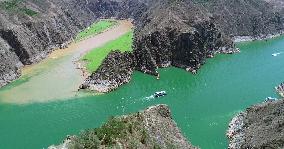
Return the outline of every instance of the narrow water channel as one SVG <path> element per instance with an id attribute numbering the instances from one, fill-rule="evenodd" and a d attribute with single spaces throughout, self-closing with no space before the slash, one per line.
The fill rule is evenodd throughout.
<path id="1" fill-rule="evenodd" d="M 174 119 L 184 134 L 194 145 L 199 146 L 204 149 L 223 149 L 227 148 L 227 141 L 225 133 L 229 121 L 236 113 L 253 104 L 262 102 L 267 96 L 278 97 L 273 88 L 284 80 L 284 53 L 273 58 L 272 54 L 278 52 L 284 52 L 284 36 L 266 41 L 259 41 L 240 44 L 241 53 L 230 55 L 219 55 L 214 58 L 208 60 L 206 64 L 200 70 L 196 76 L 179 69 L 175 68 L 160 69 L 161 76 L 161 80 L 157 80 L 153 77 L 137 72 L 133 76 L 132 82 L 109 94 L 93 96 L 79 97 L 72 97 L 68 100 L 54 100 L 42 103 L 35 103 L 31 102 L 23 104 L 17 104 L 14 102 L 7 102 L 7 96 L 14 94 L 18 94 L 18 92 L 10 92 L 9 95 L 2 94 L 19 86 L 30 82 L 33 77 L 21 79 L 10 85 L 0 90 L 0 134 L 0 148 L 10 149 L 21 148 L 37 149 L 44 148 L 54 143 L 58 143 L 69 134 L 77 134 L 84 129 L 97 127 L 107 120 L 109 116 L 126 114 L 140 110 L 148 106 L 163 103 L 169 105 L 172 111 Z M 166 90 L 169 95 L 158 99 L 150 98 L 151 94 L 160 90 Z M 49 70 L 49 66 L 43 69 Z M 54 96 L 51 92 L 49 96 Z"/>

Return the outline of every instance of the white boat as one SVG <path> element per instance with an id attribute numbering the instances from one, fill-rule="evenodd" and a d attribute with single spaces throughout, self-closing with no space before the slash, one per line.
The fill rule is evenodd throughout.
<path id="1" fill-rule="evenodd" d="M 166 91 L 158 91 L 160 92 L 155 92 L 154 96 L 155 98 L 162 97 L 167 95 Z"/>
<path id="2" fill-rule="evenodd" d="M 277 56 L 281 54 L 282 53 L 273 53 L 272 56 L 276 57 Z"/>
<path id="3" fill-rule="evenodd" d="M 279 100 L 277 98 L 269 97 L 268 96 L 265 100 L 265 102 L 274 101 Z"/>

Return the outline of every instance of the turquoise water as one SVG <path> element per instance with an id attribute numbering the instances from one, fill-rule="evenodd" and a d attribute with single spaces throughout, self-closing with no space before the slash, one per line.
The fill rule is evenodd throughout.
<path id="1" fill-rule="evenodd" d="M 242 52 L 234 55 L 219 55 L 214 58 L 208 60 L 206 64 L 200 70 L 196 76 L 179 69 L 175 68 L 160 69 L 161 76 L 161 80 L 157 80 L 153 77 L 137 72 L 133 75 L 133 79 L 129 84 L 125 85 L 116 91 L 106 95 L 83 97 L 76 99 L 43 103 L 33 103 L 21 105 L 2 103 L 0 105 L 0 149 L 38 149 L 45 148 L 49 145 L 59 143 L 69 134 L 78 134 L 82 129 L 98 127 L 111 116 L 126 114 L 140 110 L 152 105 L 163 103 L 170 106 L 174 119 L 184 134 L 194 145 L 199 146 L 204 149 L 223 149 L 227 148 L 227 140 L 225 134 L 229 121 L 236 113 L 253 104 L 262 102 L 267 96 L 278 97 L 274 90 L 275 86 L 284 81 L 284 53 L 274 58 L 271 54 L 277 52 L 284 52 L 284 37 L 266 41 L 260 41 L 238 44 Z M 154 91 L 166 90 L 169 95 L 158 99 L 148 98 Z M 22 83 L 27 83 L 28 79 L 19 83 L 15 83 L 9 86 L 8 89 Z"/>

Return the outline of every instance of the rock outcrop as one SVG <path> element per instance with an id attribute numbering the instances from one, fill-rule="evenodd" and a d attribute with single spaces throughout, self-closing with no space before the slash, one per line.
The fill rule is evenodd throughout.
<path id="1" fill-rule="evenodd" d="M 142 20 L 148 20 L 146 24 L 142 27 L 138 27 L 135 32 L 134 53 L 136 57 L 137 63 L 136 69 L 146 73 L 157 75 L 156 69 L 159 67 L 163 67 L 174 66 L 185 69 L 194 73 L 205 63 L 206 58 L 213 57 L 217 52 L 234 51 L 234 45 L 232 41 L 217 28 L 213 19 L 207 14 L 205 9 L 202 9 L 197 5 L 190 1 L 180 2 L 175 2 L 167 1 L 162 3 L 156 4 L 155 8 L 150 8 L 148 12 L 144 15 Z"/>
<path id="2" fill-rule="evenodd" d="M 2 39 L 0 37 L 0 60 L 1 58 L 0 65 L 0 87 L 5 85 L 13 80 L 17 79 L 19 76 L 19 69 L 22 65 L 22 64 L 17 56 L 14 52 L 12 52 L 13 50 L 8 43 L 7 43 Z"/>
<path id="3" fill-rule="evenodd" d="M 227 134 L 230 140 L 229 149 L 241 149 L 254 148 L 258 149 L 263 148 L 272 148 L 270 149 L 284 148 L 284 107 L 283 109 L 284 104 L 284 100 L 278 100 L 276 101 L 271 101 L 265 102 L 261 104 L 255 105 L 247 109 L 242 113 L 235 117 L 230 124 L 230 126 Z"/>
<path id="4" fill-rule="evenodd" d="M 122 53 L 119 51 L 112 51 L 108 56 L 103 62 L 101 66 L 90 76 L 88 77 L 80 87 L 80 89 L 86 89 L 93 90 L 101 92 L 109 92 L 130 81 L 131 76 L 134 70 L 135 63 L 134 60 L 134 56 L 133 54 L 128 52 L 124 53 Z"/>
<path id="5" fill-rule="evenodd" d="M 283 10 L 284 6 L 282 0 L 250 0 L 246 1 L 242 0 L 238 1 L 234 0 L 219 0 L 219 2 L 214 1 L 206 3 L 201 4 L 211 13 L 213 18 L 215 18 L 217 26 L 219 26 L 221 31 L 227 35 L 234 36 L 253 36 L 251 37 L 265 36 L 271 34 L 276 34 L 283 31 L 283 16 L 284 12 Z"/>
<path id="6" fill-rule="evenodd" d="M 182 134 L 178 128 L 176 124 L 172 119 L 171 113 L 168 106 L 164 105 L 158 105 L 156 106 L 150 107 L 143 111 L 133 114 L 125 116 L 117 117 L 111 119 L 105 124 L 99 128 L 93 130 L 89 130 L 84 132 L 79 136 L 66 137 L 67 138 L 62 145 L 49 147 L 49 149 L 70 149 L 74 148 L 78 149 L 85 148 L 85 149 L 92 148 L 105 148 L 109 147 L 120 148 L 141 148 L 145 149 L 160 148 L 174 148 L 193 149 L 197 148 L 192 146 Z"/>
<path id="7" fill-rule="evenodd" d="M 156 68 L 161 67 L 174 66 L 183 68 L 194 73 L 205 63 L 206 58 L 212 57 L 217 53 L 230 53 L 238 52 L 238 49 L 235 49 L 232 37 L 239 36 L 249 36 L 256 37 L 279 33 L 283 31 L 284 27 L 284 9 L 279 7 L 275 7 L 277 1 L 261 1 L 257 0 L 241 1 L 228 0 L 206 1 L 189 0 L 175 1 L 167 0 L 169 1 L 158 1 L 152 5 L 144 15 L 140 19 L 140 25 L 136 25 L 134 46 L 137 63 L 136 69 L 145 72 L 152 74 L 156 74 Z"/>
<path id="8" fill-rule="evenodd" d="M 284 97 L 284 82 L 279 85 L 275 87 L 276 90 L 280 96 Z"/>
<path id="9" fill-rule="evenodd" d="M 27 65 L 38 62 L 44 58 L 54 49 L 59 48 L 69 42 L 76 34 L 79 30 L 91 24 L 96 19 L 92 13 L 83 10 L 77 11 L 72 8 L 69 11 L 68 7 L 74 7 L 69 4 L 67 5 L 60 1 L 18 1 L 0 1 L 1 8 L 0 11 L 0 50 L 2 51 L 0 59 L 0 87 L 17 78 L 20 74 L 19 68 L 23 65 Z M 33 16 L 27 13 L 20 11 L 24 8 L 35 13 Z M 9 7 L 4 5 L 9 2 Z"/>

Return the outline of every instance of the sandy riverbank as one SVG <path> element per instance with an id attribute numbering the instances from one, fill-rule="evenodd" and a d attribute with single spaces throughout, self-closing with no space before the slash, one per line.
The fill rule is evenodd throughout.
<path id="1" fill-rule="evenodd" d="M 124 20 L 120 21 L 118 25 L 102 33 L 82 41 L 78 42 L 74 42 L 69 45 L 68 48 L 56 50 L 49 55 L 48 58 L 37 64 L 29 66 L 23 68 L 23 76 L 18 80 L 10 85 L 6 87 L 10 89 L 1 89 L 0 92 L 1 101 L 3 102 L 19 104 L 53 101 L 59 99 L 65 99 L 74 97 L 79 96 L 83 96 L 86 94 L 77 92 L 78 87 L 83 81 L 85 75 L 82 74 L 75 62 L 78 61 L 83 54 L 97 47 L 101 46 L 109 41 L 113 40 L 128 32 L 133 27 L 131 21 Z M 21 82 L 22 78 L 28 78 L 27 81 Z"/>

